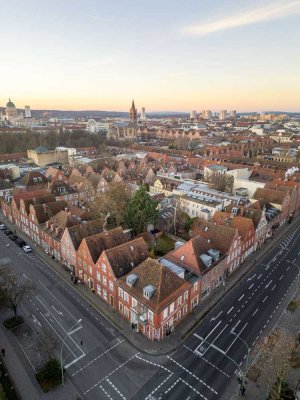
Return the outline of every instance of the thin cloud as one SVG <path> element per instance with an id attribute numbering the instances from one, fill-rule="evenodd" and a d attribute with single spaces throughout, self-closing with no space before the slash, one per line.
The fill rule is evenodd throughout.
<path id="1" fill-rule="evenodd" d="M 192 35 L 204 36 L 215 32 L 232 29 L 265 21 L 283 18 L 296 13 L 300 13 L 300 0 L 289 1 L 285 1 L 254 9 L 245 11 L 232 16 L 228 16 L 224 18 L 209 22 L 201 23 L 184 28 L 184 33 Z"/>

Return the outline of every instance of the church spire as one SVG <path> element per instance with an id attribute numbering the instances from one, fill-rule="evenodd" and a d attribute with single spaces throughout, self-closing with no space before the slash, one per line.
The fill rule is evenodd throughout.
<path id="1" fill-rule="evenodd" d="M 132 124 L 136 124 L 137 122 L 137 109 L 136 111 L 134 100 L 132 100 L 132 105 L 130 111 L 130 121 Z"/>

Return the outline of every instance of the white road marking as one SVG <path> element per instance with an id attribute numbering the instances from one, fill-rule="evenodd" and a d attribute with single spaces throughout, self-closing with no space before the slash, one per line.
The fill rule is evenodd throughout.
<path id="1" fill-rule="evenodd" d="M 211 320 L 211 322 L 216 320 L 223 312 L 224 311 L 220 311 L 218 315 L 211 318 L 210 322 Z"/>
<path id="2" fill-rule="evenodd" d="M 195 354 L 204 361 L 223 374 L 227 377 L 230 378 L 230 375 L 229 375 L 218 367 L 204 357 L 202 356 L 198 353 L 188 347 L 189 346 L 183 345 L 183 347 L 184 347 L 191 352 Z"/>
<path id="3" fill-rule="evenodd" d="M 125 341 L 125 339 L 123 339 L 106 350 L 89 362 L 84 365 L 79 369 L 72 374 L 72 376 L 74 376 L 78 373 L 82 371 L 84 369 L 89 366 L 104 355 L 108 353 L 113 349 L 115 348 Z"/>
<path id="4" fill-rule="evenodd" d="M 86 396 L 90 391 L 94 389 L 98 386 L 110 376 L 114 374 L 114 373 L 120 369 L 125 365 L 128 363 L 139 354 L 141 353 L 139 352 L 138 352 L 132 356 L 124 362 L 122 363 L 112 371 L 105 376 L 105 377 L 100 380 L 95 384 L 83 393 L 84 396 Z"/>
<path id="5" fill-rule="evenodd" d="M 262 274 L 261 274 L 256 278 L 259 279 L 262 277 Z"/>
<path id="6" fill-rule="evenodd" d="M 267 289 L 270 285 L 272 282 L 272 281 L 271 279 L 265 287 Z"/>
<path id="7" fill-rule="evenodd" d="M 227 315 L 231 313 L 230 312 L 234 309 L 234 307 L 233 305 L 230 309 L 229 311 L 228 309 Z"/>
<path id="8" fill-rule="evenodd" d="M 58 310 L 52 305 L 51 308 L 52 306 L 52 308 L 58 315 L 63 316 L 63 313 L 62 312 Z"/>
<path id="9" fill-rule="evenodd" d="M 254 285 L 254 283 L 252 283 L 249 287 L 248 289 L 250 290 Z"/>
<path id="10" fill-rule="evenodd" d="M 271 291 L 273 291 L 275 289 L 276 285 L 276 284 L 272 287 Z"/>
<path id="11" fill-rule="evenodd" d="M 229 346 L 225 352 L 226 355 L 230 349 L 241 334 L 248 324 L 247 322 L 240 331 L 238 334 L 237 332 L 233 341 Z"/>
<path id="12" fill-rule="evenodd" d="M 235 331 L 235 330 L 240 323 L 241 321 L 240 319 L 232 329 L 231 331 Z"/>
<path id="13" fill-rule="evenodd" d="M 186 372 L 191 375 L 195 379 L 210 390 L 215 394 L 218 395 L 218 392 L 205 382 L 201 379 L 198 377 L 192 372 L 182 365 L 177 361 L 171 357 L 169 356 L 166 357 L 170 360 Z"/>
<path id="14" fill-rule="evenodd" d="M 281 275 L 281 278 L 280 276 L 279 281 L 283 278 L 284 275 Z"/>
<path id="15" fill-rule="evenodd" d="M 252 315 L 253 316 L 257 313 L 259 309 L 257 308 Z"/>
<path id="16" fill-rule="evenodd" d="M 263 302 L 265 302 L 268 297 L 267 295 L 262 301 Z"/>
<path id="17" fill-rule="evenodd" d="M 238 299 L 239 301 L 244 298 L 245 294 L 244 294 Z"/>
<path id="18" fill-rule="evenodd" d="M 247 279 L 247 281 L 251 281 L 256 275 L 255 273 L 253 276 Z"/>

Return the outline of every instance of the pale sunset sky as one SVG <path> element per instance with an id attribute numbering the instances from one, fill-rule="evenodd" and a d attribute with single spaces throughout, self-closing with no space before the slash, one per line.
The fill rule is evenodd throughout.
<path id="1" fill-rule="evenodd" d="M 300 0 L 120 0 L 1 0 L 0 9 L 0 105 L 5 106 L 9 96 L 19 109 L 28 104 L 34 109 L 95 110 L 118 110 L 127 111 L 133 98 L 138 108 L 146 106 L 146 112 L 168 110 L 177 111 L 235 109 L 239 111 L 258 111 L 271 110 L 300 111 Z"/>

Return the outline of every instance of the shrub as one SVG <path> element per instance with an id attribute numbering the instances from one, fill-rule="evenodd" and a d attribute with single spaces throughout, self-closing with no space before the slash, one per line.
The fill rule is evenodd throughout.
<path id="1" fill-rule="evenodd" d="M 3 322 L 4 326 L 8 329 L 12 329 L 24 323 L 24 320 L 22 316 L 16 316 L 18 317 L 14 317 L 7 319 Z"/>
<path id="2" fill-rule="evenodd" d="M 44 392 L 48 392 L 49 391 L 61 383 L 61 370 L 59 362 L 55 359 L 51 359 L 40 369 L 36 375 L 38 381 Z"/>

